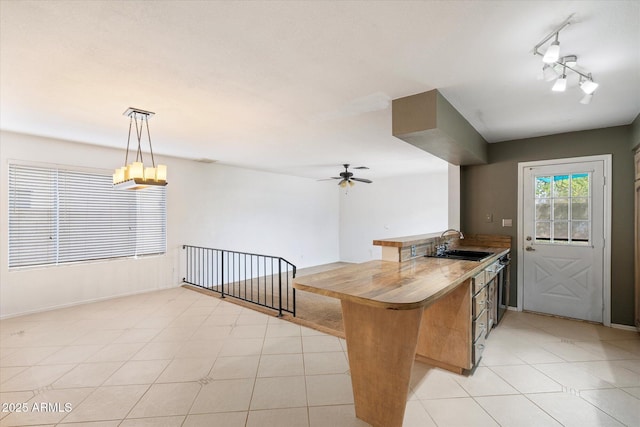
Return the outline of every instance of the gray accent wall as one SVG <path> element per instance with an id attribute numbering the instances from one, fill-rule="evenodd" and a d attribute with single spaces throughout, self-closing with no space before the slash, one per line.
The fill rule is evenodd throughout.
<path id="1" fill-rule="evenodd" d="M 517 295 L 517 166 L 519 162 L 608 154 L 612 154 L 612 218 L 611 267 L 612 271 L 611 288 L 611 322 L 615 324 L 634 325 L 634 266 L 633 262 L 634 240 L 633 234 L 634 224 L 634 163 L 631 149 L 633 137 L 638 135 L 638 119 L 630 125 L 488 144 L 489 164 L 483 165 L 465 166 L 461 167 L 461 229 L 466 233 L 489 234 L 506 234 L 512 236 L 511 305 L 516 306 Z M 513 227 L 502 227 L 502 218 L 513 220 Z M 492 222 L 486 222 L 486 214 L 492 214 Z"/>

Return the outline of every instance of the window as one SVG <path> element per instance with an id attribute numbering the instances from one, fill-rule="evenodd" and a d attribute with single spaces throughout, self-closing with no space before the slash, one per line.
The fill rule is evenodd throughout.
<path id="1" fill-rule="evenodd" d="M 591 194 L 590 189 L 591 173 L 576 173 L 569 175 L 535 176 L 535 217 L 536 223 L 535 232 L 536 242 L 565 243 L 581 245 L 589 244 L 590 240 L 591 220 Z"/>
<path id="2" fill-rule="evenodd" d="M 112 189 L 112 177 L 107 175 L 69 170 L 52 167 L 48 168 L 9 164 L 9 267 L 42 265 L 164 253 L 166 249 L 166 187 L 153 187 L 140 191 L 118 191 Z"/>

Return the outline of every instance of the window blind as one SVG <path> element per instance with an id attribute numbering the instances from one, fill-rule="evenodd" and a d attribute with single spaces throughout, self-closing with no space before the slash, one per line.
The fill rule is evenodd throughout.
<path id="1" fill-rule="evenodd" d="M 9 267 L 51 264 L 164 253 L 166 249 L 166 188 L 154 187 L 139 191 L 118 191 L 112 189 L 112 176 L 54 168 L 44 168 L 9 164 Z"/>

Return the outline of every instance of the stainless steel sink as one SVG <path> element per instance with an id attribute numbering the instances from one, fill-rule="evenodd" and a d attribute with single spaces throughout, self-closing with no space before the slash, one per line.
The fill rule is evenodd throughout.
<path id="1" fill-rule="evenodd" d="M 492 252 L 475 251 L 466 250 L 453 249 L 444 251 L 441 255 L 427 255 L 427 257 L 441 258 L 454 259 L 474 261 L 480 261 L 492 255 Z"/>

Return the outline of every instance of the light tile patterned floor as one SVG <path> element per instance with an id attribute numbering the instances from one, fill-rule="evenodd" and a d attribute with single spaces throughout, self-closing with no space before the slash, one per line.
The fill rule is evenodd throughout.
<path id="1" fill-rule="evenodd" d="M 177 288 L 0 321 L 0 400 L 4 411 L 0 413 L 0 425 L 62 425 L 105 426 L 343 427 L 368 425 L 354 417 L 353 398 L 344 341 L 337 338 L 183 288 Z M 640 334 L 633 332 L 525 313 L 509 312 L 500 326 L 491 332 L 481 364 L 471 376 L 460 376 L 416 362 L 414 367 L 404 426 L 438 426 L 640 426 Z"/>

